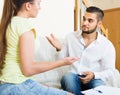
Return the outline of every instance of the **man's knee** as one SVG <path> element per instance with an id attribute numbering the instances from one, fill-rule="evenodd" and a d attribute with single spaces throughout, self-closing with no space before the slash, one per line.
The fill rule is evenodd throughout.
<path id="1" fill-rule="evenodd" d="M 71 80 L 77 75 L 72 73 L 68 73 L 62 77 L 62 80 Z"/>

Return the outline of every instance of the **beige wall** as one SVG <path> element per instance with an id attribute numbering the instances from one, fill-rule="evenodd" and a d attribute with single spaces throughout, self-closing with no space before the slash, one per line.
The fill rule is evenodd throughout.
<path id="1" fill-rule="evenodd" d="M 120 0 L 86 0 L 91 4 L 89 5 L 94 5 L 99 7 L 105 10 L 107 9 L 118 8 L 120 7 Z"/>

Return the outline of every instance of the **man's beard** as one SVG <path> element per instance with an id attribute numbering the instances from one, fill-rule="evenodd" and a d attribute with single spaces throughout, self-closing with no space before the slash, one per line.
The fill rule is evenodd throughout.
<path id="1" fill-rule="evenodd" d="M 92 29 L 87 31 L 82 30 L 82 33 L 89 34 L 90 34 L 96 31 L 97 27 L 97 26 L 96 24 L 95 28 Z"/>

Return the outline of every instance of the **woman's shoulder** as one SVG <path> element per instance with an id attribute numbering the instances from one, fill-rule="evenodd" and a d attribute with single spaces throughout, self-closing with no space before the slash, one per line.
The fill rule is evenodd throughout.
<path id="1" fill-rule="evenodd" d="M 30 24 L 30 23 L 29 19 L 17 16 L 14 16 L 11 21 L 12 24 L 19 25 L 24 25 L 22 24 L 26 25 L 24 24 Z"/>

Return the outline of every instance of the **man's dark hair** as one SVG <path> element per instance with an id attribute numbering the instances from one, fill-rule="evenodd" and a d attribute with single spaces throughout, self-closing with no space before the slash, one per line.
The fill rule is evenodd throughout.
<path id="1" fill-rule="evenodd" d="M 87 8 L 86 11 L 87 12 L 92 13 L 96 13 L 98 17 L 98 20 L 101 21 L 103 19 L 104 15 L 103 9 L 102 11 L 100 8 L 93 6 L 91 6 Z"/>

